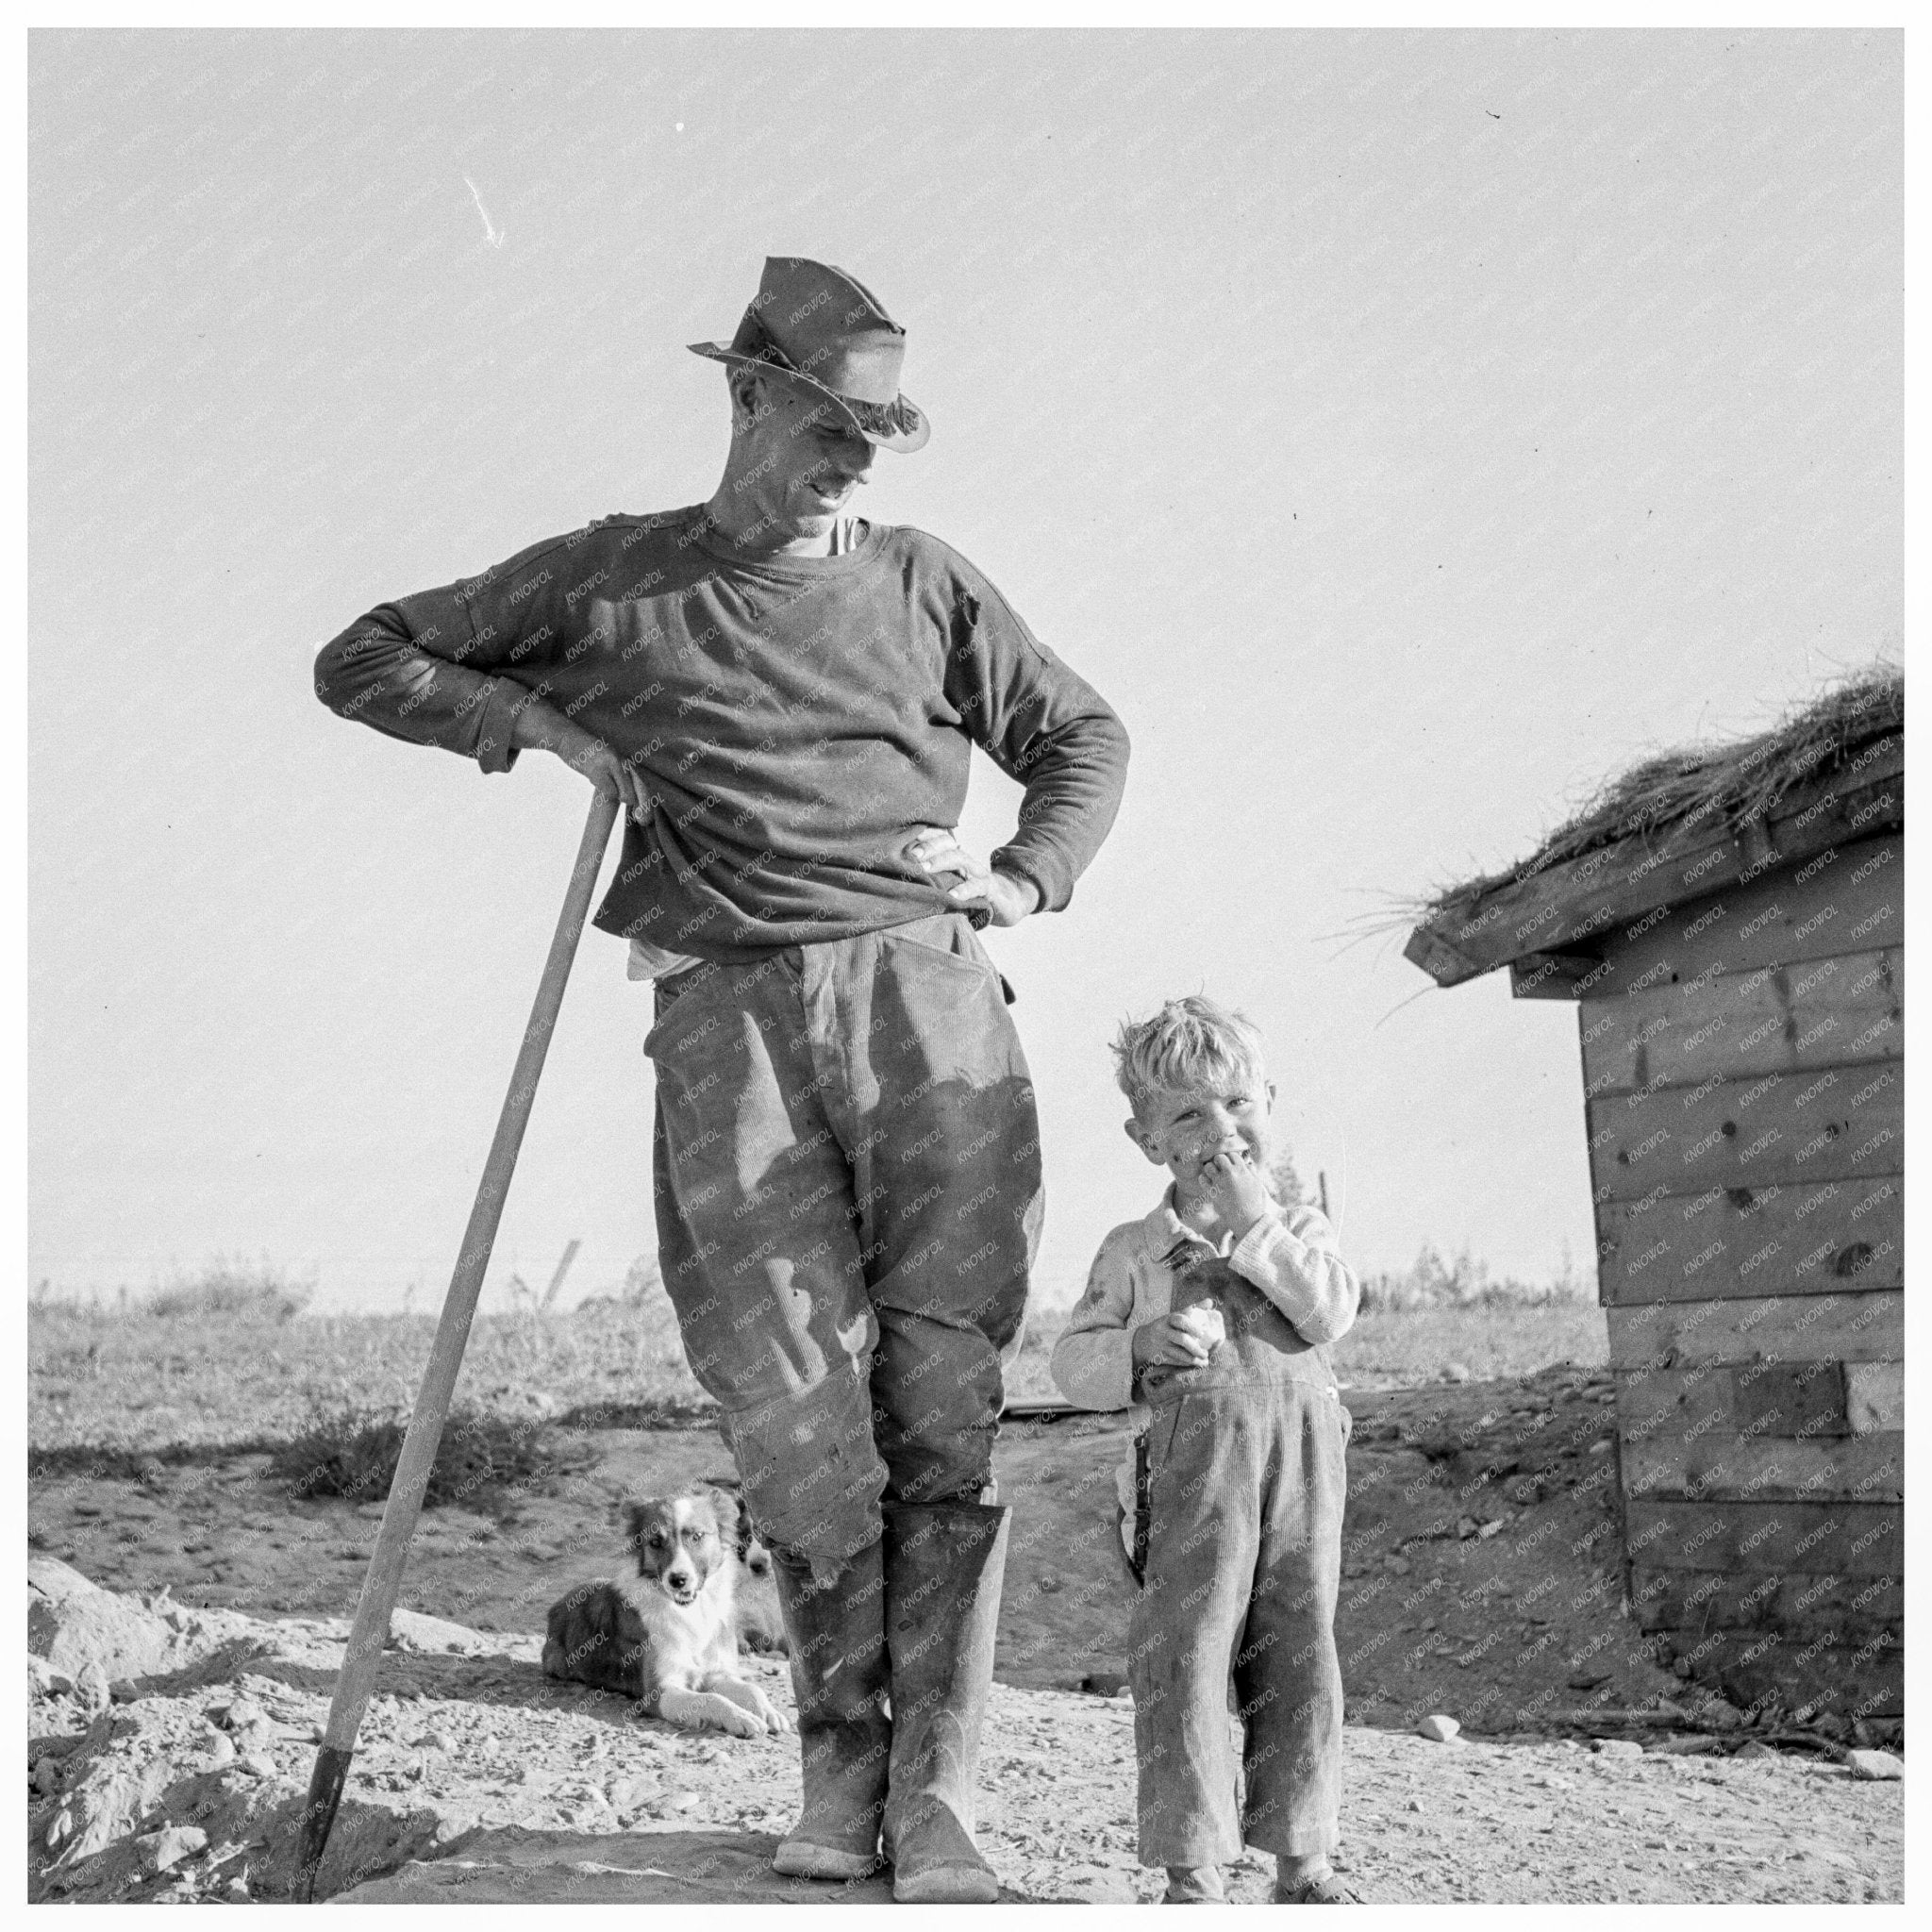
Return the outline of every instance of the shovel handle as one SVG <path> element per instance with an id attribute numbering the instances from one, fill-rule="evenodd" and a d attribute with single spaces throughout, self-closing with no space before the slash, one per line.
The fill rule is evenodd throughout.
<path id="1" fill-rule="evenodd" d="M 508 1187 L 620 800 L 600 790 L 594 796 L 556 930 L 463 1240 L 379 1526 L 303 1812 L 296 1895 L 309 1903 L 385 1642 L 408 1552 L 443 1428 Z"/>

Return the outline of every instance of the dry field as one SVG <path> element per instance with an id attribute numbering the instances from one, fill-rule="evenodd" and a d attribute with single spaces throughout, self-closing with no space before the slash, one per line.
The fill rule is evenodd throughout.
<path id="1" fill-rule="evenodd" d="M 176 1448 L 262 1446 L 290 1440 L 323 1415 L 344 1411 L 408 1412 L 427 1357 L 435 1324 L 430 1315 L 303 1316 L 277 1322 L 189 1313 L 158 1316 L 138 1302 L 92 1307 L 49 1300 L 30 1307 L 29 1447 L 33 1452 L 94 1450 L 148 1453 Z M 687 1414 L 707 1400 L 686 1367 L 669 1304 L 660 1293 L 637 1305 L 597 1303 L 557 1316 L 480 1316 L 473 1329 L 456 1395 L 457 1406 L 514 1420 L 606 1408 L 640 1422 L 651 1411 Z M 1542 1305 L 1368 1310 L 1335 1351 L 1341 1381 L 1370 1389 L 1432 1382 L 1457 1365 L 1477 1381 L 1521 1375 L 1562 1361 L 1593 1368 L 1607 1360 L 1604 1318 L 1593 1303 L 1557 1302 Z M 1013 1401 L 1055 1399 L 1046 1359 L 1067 1310 L 1037 1310 L 1008 1386 Z"/>

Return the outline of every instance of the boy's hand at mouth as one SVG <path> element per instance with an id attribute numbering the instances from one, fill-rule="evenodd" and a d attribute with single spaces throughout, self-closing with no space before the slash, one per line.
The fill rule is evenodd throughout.
<path id="1" fill-rule="evenodd" d="M 1241 1240 L 1267 1212 L 1273 1204 L 1262 1170 L 1256 1165 L 1245 1147 L 1221 1150 L 1208 1157 L 1201 1165 L 1198 1183 L 1211 1202 L 1223 1224 Z"/>

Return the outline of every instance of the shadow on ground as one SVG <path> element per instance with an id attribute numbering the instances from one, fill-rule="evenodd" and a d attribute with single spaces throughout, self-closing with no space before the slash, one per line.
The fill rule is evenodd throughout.
<path id="1" fill-rule="evenodd" d="M 770 1869 L 777 1839 L 768 1834 L 710 1830 L 675 1830 L 591 1835 L 509 1826 L 475 1834 L 438 1859 L 410 1861 L 398 1870 L 337 1895 L 345 1902 L 404 1904 L 891 1904 L 890 1874 L 838 1886 L 783 1878 Z"/>

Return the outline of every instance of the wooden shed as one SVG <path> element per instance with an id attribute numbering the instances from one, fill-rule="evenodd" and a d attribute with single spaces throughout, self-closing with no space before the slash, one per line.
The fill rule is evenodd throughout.
<path id="1" fill-rule="evenodd" d="M 1599 1276 L 1618 1394 L 1618 1472 L 1631 1609 L 1692 1672 L 1740 1703 L 1886 1721 L 1903 1716 L 1903 678 L 1890 672 L 1855 678 L 1776 730 L 1721 750 L 1653 759 L 1618 781 L 1517 871 L 1442 892 L 1412 931 L 1405 955 L 1446 988 L 1507 965 L 1515 996 L 1576 1002 Z"/>

